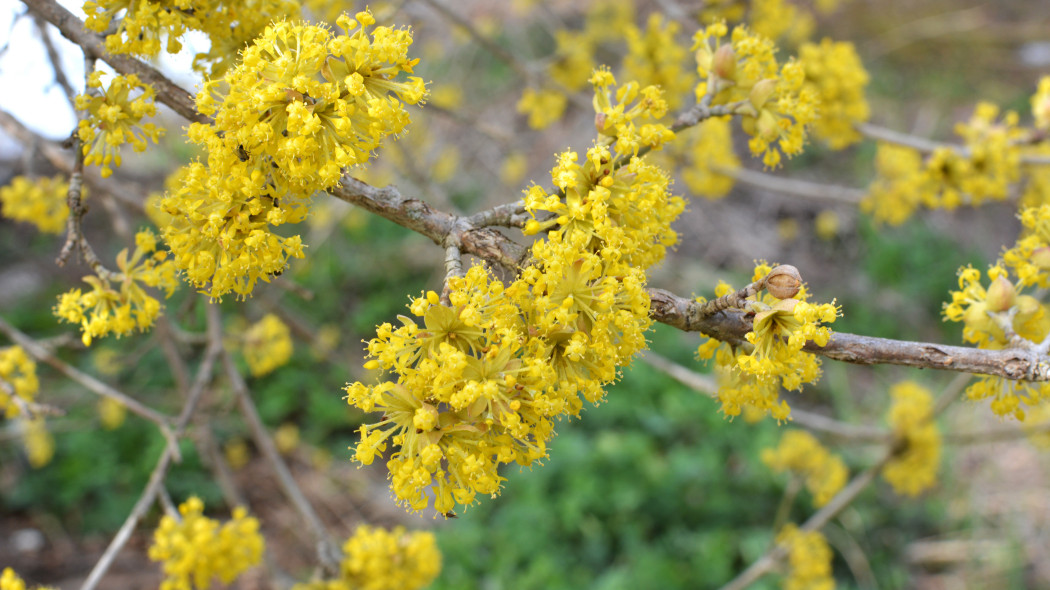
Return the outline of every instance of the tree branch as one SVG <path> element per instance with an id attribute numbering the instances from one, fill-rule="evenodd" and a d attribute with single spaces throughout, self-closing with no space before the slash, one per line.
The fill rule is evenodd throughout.
<path id="1" fill-rule="evenodd" d="M 86 29 L 80 19 L 53 0 L 23 0 L 31 13 L 51 23 L 68 39 L 82 48 L 88 55 L 105 61 L 118 72 L 125 75 L 134 74 L 144 83 L 152 85 L 156 91 L 156 100 L 172 108 L 176 113 L 193 122 L 210 123 L 210 118 L 197 112 L 194 97 L 155 69 L 144 63 L 128 56 L 111 54 L 106 51 L 104 39 L 99 35 Z"/>

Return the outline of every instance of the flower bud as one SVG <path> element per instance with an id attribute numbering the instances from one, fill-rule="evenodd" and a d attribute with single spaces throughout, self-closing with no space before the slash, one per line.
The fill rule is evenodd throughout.
<path id="1" fill-rule="evenodd" d="M 756 110 L 761 110 L 765 104 L 771 97 L 775 91 L 778 82 L 776 79 L 768 78 L 758 81 L 752 88 L 749 96 L 749 100 Z"/>
<path id="2" fill-rule="evenodd" d="M 1043 309 L 1038 299 L 1029 295 L 1017 296 L 1015 303 L 1018 309 L 1015 319 L 1015 323 L 1024 323 L 1031 319 Z"/>
<path id="3" fill-rule="evenodd" d="M 1030 261 L 1041 270 L 1050 270 L 1050 246 L 1043 246 L 1032 251 Z"/>
<path id="4" fill-rule="evenodd" d="M 766 276 L 764 280 L 764 285 L 768 292 L 774 297 L 778 299 L 789 299 L 794 297 L 799 291 L 802 285 L 802 280 L 799 272 L 797 268 L 791 265 L 779 265 L 770 271 Z"/>
<path id="5" fill-rule="evenodd" d="M 756 126 L 757 130 L 757 136 L 768 142 L 771 142 L 780 136 L 781 129 L 778 121 L 778 117 L 770 110 L 762 110 L 758 117 Z"/>
<path id="6" fill-rule="evenodd" d="M 727 80 L 735 80 L 737 64 L 737 59 L 732 46 L 727 44 L 720 47 L 715 53 L 713 60 L 712 70 L 717 77 Z"/>
<path id="7" fill-rule="evenodd" d="M 1005 311 L 1014 305 L 1016 298 L 1016 291 L 1012 282 L 1003 276 L 999 276 L 992 282 L 987 291 L 985 300 L 989 311 L 994 312 L 1000 312 Z"/>

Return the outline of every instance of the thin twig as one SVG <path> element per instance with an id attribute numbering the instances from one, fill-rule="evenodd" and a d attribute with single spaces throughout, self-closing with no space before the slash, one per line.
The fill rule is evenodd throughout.
<path id="1" fill-rule="evenodd" d="M 290 501 L 302 517 L 316 540 L 318 560 L 327 573 L 332 574 L 337 572 L 341 558 L 321 520 L 298 485 L 280 454 L 259 415 L 243 377 L 237 368 L 229 351 L 222 355 L 225 371 L 257 447 L 270 464 L 277 476 L 278 483 Z"/>
<path id="2" fill-rule="evenodd" d="M 711 169 L 716 173 L 731 177 L 738 182 L 766 190 L 790 195 L 821 202 L 856 205 L 866 196 L 866 191 L 849 187 L 838 186 L 786 178 L 738 167 L 734 168 L 716 166 Z"/>
<path id="3" fill-rule="evenodd" d="M 168 446 L 177 448 L 170 424 L 172 419 L 144 405 L 137 400 L 60 360 L 51 352 L 17 329 L 0 316 L 0 329 L 8 338 L 21 347 L 38 362 L 46 363 L 95 394 L 113 399 L 125 406 L 131 412 L 156 424 L 168 441 Z"/>
<path id="4" fill-rule="evenodd" d="M 845 508 L 870 484 L 874 481 L 879 472 L 892 457 L 892 453 L 886 453 L 881 460 L 867 469 L 855 478 L 825 505 L 810 517 L 798 530 L 805 532 L 812 532 L 820 529 Z M 777 563 L 787 555 L 788 547 L 778 544 L 768 551 L 731 581 L 722 587 L 721 590 L 742 590 L 760 578 L 775 567 Z"/>
<path id="5" fill-rule="evenodd" d="M 75 110 L 75 100 L 76 92 L 67 78 L 58 53 L 51 38 L 44 20 L 39 17 L 34 17 L 34 22 L 39 32 L 42 44 L 43 44 L 54 73 L 56 82 L 60 85 L 71 107 Z"/>
<path id="6" fill-rule="evenodd" d="M 914 149 L 923 153 L 930 153 L 938 149 L 946 148 L 951 150 L 963 157 L 970 157 L 971 153 L 970 149 L 965 146 L 934 141 L 926 138 L 905 133 L 868 123 L 859 123 L 854 126 L 859 132 L 871 139 Z M 1023 164 L 1036 165 L 1045 165 L 1050 164 L 1050 159 L 1046 155 L 1036 154 L 1022 154 L 1019 161 Z"/>
<path id="7" fill-rule="evenodd" d="M 112 564 L 117 555 L 127 542 L 138 523 L 155 500 L 162 486 L 172 461 L 177 459 L 178 454 L 177 447 L 169 445 L 161 454 L 146 486 L 135 505 L 118 532 L 92 570 L 79 590 L 94 590 Z M 200 365 L 191 390 L 187 394 L 185 403 L 176 423 L 175 436 L 181 436 L 189 422 L 207 385 L 211 381 L 215 364 L 222 351 L 221 321 L 218 304 L 209 304 L 207 309 L 208 327 L 210 341 Z"/>

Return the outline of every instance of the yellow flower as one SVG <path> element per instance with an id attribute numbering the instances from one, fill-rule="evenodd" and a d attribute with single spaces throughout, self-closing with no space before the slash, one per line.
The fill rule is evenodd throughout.
<path id="1" fill-rule="evenodd" d="M 733 149 L 731 126 L 728 117 L 718 117 L 708 119 L 700 123 L 695 131 L 685 136 L 687 144 L 680 148 L 685 155 L 686 162 L 681 171 L 682 178 L 691 191 L 710 199 L 718 199 L 728 194 L 735 184 L 735 180 L 724 172 L 740 168 L 740 162 Z"/>
<path id="2" fill-rule="evenodd" d="M 808 128 L 817 117 L 819 97 L 814 88 L 805 86 L 805 71 L 798 61 L 790 61 L 782 66 L 775 59 L 776 47 L 772 41 L 741 26 L 735 27 L 727 44 L 720 39 L 728 32 L 724 23 L 716 23 L 695 33 L 693 49 L 696 53 L 697 71 L 701 79 L 695 90 L 698 101 L 708 99 L 712 105 L 726 105 L 741 117 L 742 128 L 750 135 L 749 149 L 754 156 L 762 156 L 765 167 L 774 168 L 780 164 L 782 154 L 792 156 L 802 152 Z"/>
<path id="3" fill-rule="evenodd" d="M 167 515 L 162 518 L 154 534 L 153 544 L 149 547 L 149 559 L 162 562 L 162 569 L 165 577 L 160 586 L 160 590 L 188 590 L 192 588 L 210 588 L 215 577 L 224 584 L 229 584 L 244 571 L 260 562 L 264 546 L 263 538 L 259 533 L 259 522 L 242 507 L 234 508 L 233 519 L 222 524 L 203 515 L 204 503 L 194 496 L 179 506 L 180 520 Z"/>
<path id="4" fill-rule="evenodd" d="M 23 176 L 14 177 L 9 185 L 0 188 L 0 201 L 3 216 L 13 220 L 33 223 L 41 232 L 58 234 L 65 230 L 69 211 L 67 203 L 68 184 L 60 175 L 52 178 L 41 178 L 33 179 Z"/>
<path id="5" fill-rule="evenodd" d="M 128 142 L 139 153 L 147 148 L 147 139 L 156 143 L 165 130 L 150 123 L 141 123 L 142 117 L 153 117 L 156 113 L 153 87 L 141 82 L 136 75 L 115 76 L 103 90 L 102 78 L 103 72 L 95 70 L 89 77 L 87 86 L 96 90 L 76 96 L 76 109 L 87 111 L 87 116 L 80 121 L 77 132 L 83 145 L 84 163 L 88 165 L 101 165 L 101 175 L 104 179 L 112 174 L 112 166 L 121 166 L 120 146 Z M 133 100 L 130 95 L 137 91 L 142 91 Z"/>
<path id="6" fill-rule="evenodd" d="M 567 99 L 564 93 L 557 90 L 526 88 L 516 107 L 518 112 L 528 116 L 528 125 L 533 129 L 545 129 L 561 118 L 567 105 Z"/>
<path id="7" fill-rule="evenodd" d="M 860 140 L 862 135 L 855 129 L 855 123 L 868 121 L 870 110 L 863 92 L 870 79 L 851 42 L 834 42 L 826 38 L 820 44 L 806 43 L 799 48 L 799 60 L 805 72 L 805 87 L 810 88 L 819 96 L 820 106 L 818 118 L 813 122 L 813 134 L 824 141 L 833 149 L 841 149 Z"/>
<path id="8" fill-rule="evenodd" d="M 789 430 L 783 434 L 776 449 L 763 449 L 761 456 L 763 462 L 776 472 L 790 471 L 798 474 L 803 480 L 807 488 L 813 496 L 814 506 L 819 507 L 824 505 L 845 486 L 848 478 L 848 470 L 841 458 L 831 452 L 809 433 L 801 430 Z"/>
<path id="9" fill-rule="evenodd" d="M 932 416 L 933 398 L 929 391 L 913 382 L 904 381 L 891 388 L 892 405 L 888 414 L 888 420 L 902 449 L 883 467 L 883 475 L 898 494 L 915 496 L 934 485 L 941 455 L 941 436 Z"/>
<path id="10" fill-rule="evenodd" d="M 803 532 L 793 524 L 787 524 L 777 536 L 777 543 L 782 546 L 786 546 L 788 550 L 788 562 L 789 570 L 783 580 L 782 587 L 786 590 L 832 590 L 835 586 L 832 570 L 832 552 L 823 535 L 818 531 Z"/>
<path id="11" fill-rule="evenodd" d="M 39 390 L 39 381 L 37 376 L 35 363 L 19 345 L 0 349 L 0 381 L 10 387 L 0 387 L 0 410 L 5 418 L 12 418 L 20 415 L 21 410 L 17 404 L 9 398 L 12 389 L 14 395 L 28 402 L 33 402 Z"/>
<path id="12" fill-rule="evenodd" d="M 37 417 L 22 417 L 22 426 L 23 443 L 25 447 L 29 463 L 35 470 L 49 464 L 54 455 L 55 447 L 54 438 L 48 430 L 43 416 Z"/>
<path id="13" fill-rule="evenodd" d="M 294 585 L 293 590 L 417 590 L 430 584 L 441 571 L 441 556 L 432 532 L 407 532 L 404 527 L 395 527 L 393 531 L 362 524 L 343 546 L 344 558 L 340 566 L 340 578 Z"/>
<path id="14" fill-rule="evenodd" d="M 267 314 L 258 322 L 252 325 L 245 333 L 243 339 L 243 353 L 252 375 L 258 376 L 266 375 L 289 361 L 293 353 L 293 345 L 288 327 L 275 314 Z"/>
<path id="15" fill-rule="evenodd" d="M 308 198 L 338 182 L 345 167 L 365 164 L 386 136 L 402 134 L 410 120 L 404 105 L 421 103 L 426 95 L 425 84 L 417 76 L 398 81 L 400 73 L 410 74 L 417 61 L 406 56 L 412 40 L 409 30 L 375 27 L 370 12 L 360 12 L 354 20 L 344 15 L 337 20 L 346 34 L 333 35 L 326 27 L 284 22 L 273 23 L 242 53 L 242 62 L 219 79 L 208 81 L 196 97 L 199 110 L 215 117 L 214 125 L 192 124 L 188 132 L 191 140 L 207 148 L 207 164 L 193 163 L 185 169 L 182 185 L 163 199 L 162 208 L 173 218 L 163 232 L 179 269 L 185 271 L 189 281 L 215 298 L 232 291 L 243 298 L 251 293 L 256 283 L 283 272 L 289 259 L 304 256 L 301 236 L 278 236 L 272 228 L 306 219 Z"/>
<path id="16" fill-rule="evenodd" d="M 174 265 L 167 258 L 167 252 L 157 250 L 156 236 L 150 230 L 140 230 L 136 236 L 136 248 L 129 259 L 127 247 L 117 255 L 117 265 L 120 272 L 98 276 L 88 276 L 82 279 L 92 287 L 86 294 L 79 289 L 74 289 L 61 295 L 53 312 L 61 321 L 80 324 L 83 342 L 89 346 L 93 339 L 115 334 L 119 337 L 137 329 L 143 331 L 151 327 L 162 308 L 160 302 L 145 291 L 144 286 L 162 289 L 169 298 L 177 285 Z"/>

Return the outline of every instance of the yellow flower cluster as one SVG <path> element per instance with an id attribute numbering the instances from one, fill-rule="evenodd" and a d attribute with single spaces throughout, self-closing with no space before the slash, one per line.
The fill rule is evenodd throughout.
<path id="1" fill-rule="evenodd" d="M 16 396 L 28 402 L 32 402 L 39 391 L 39 381 L 37 376 L 35 363 L 19 345 L 0 349 L 0 381 L 10 387 L 0 387 L 0 410 L 5 418 L 12 418 L 20 415 L 21 411 L 17 404 L 11 399 L 11 391 Z"/>
<path id="2" fill-rule="evenodd" d="M 6 566 L 0 575 L 0 590 L 27 590 L 27 587 L 24 581 L 15 573 L 13 569 Z M 37 586 L 32 590 L 51 590 L 51 587 Z"/>
<path id="3" fill-rule="evenodd" d="M 595 53 L 605 41 L 621 41 L 626 38 L 629 30 L 637 30 L 633 23 L 635 13 L 632 1 L 617 2 L 596 2 L 591 4 L 584 19 L 584 29 L 577 31 L 560 29 L 555 32 L 555 50 L 547 73 L 554 85 L 526 88 L 517 105 L 518 112 L 527 115 L 529 127 L 542 130 L 561 118 L 568 103 L 566 92 L 575 92 L 584 88 L 595 67 Z M 666 47 L 665 52 L 674 50 Z"/>
<path id="4" fill-rule="evenodd" d="M 922 201 L 922 193 L 925 182 L 922 172 L 922 155 L 917 151 L 907 147 L 879 142 L 875 160 L 876 176 L 869 187 L 867 196 L 860 203 L 861 210 L 871 215 L 876 222 L 898 225 L 906 221 L 919 206 Z"/>
<path id="5" fill-rule="evenodd" d="M 693 80 L 687 65 L 688 53 L 684 47 L 676 41 L 681 27 L 674 20 L 668 21 L 661 13 L 651 13 L 644 31 L 632 23 L 624 30 L 628 53 L 623 59 L 624 75 L 644 86 L 658 86 L 663 91 L 670 109 L 679 109 L 693 84 Z"/>
<path id="6" fill-rule="evenodd" d="M 101 425 L 106 430 L 114 430 L 120 427 L 124 423 L 127 413 L 127 409 L 125 405 L 116 399 L 108 397 L 102 397 L 97 404 L 97 411 Z"/>
<path id="7" fill-rule="evenodd" d="M 840 457 L 832 453 L 826 448 L 810 433 L 800 430 L 789 430 L 783 434 L 776 449 L 763 449 L 761 456 L 762 462 L 776 472 L 789 471 L 800 476 L 813 497 L 814 506 L 819 507 L 824 505 L 844 487 L 848 479 L 848 469 Z"/>
<path id="8" fill-rule="evenodd" d="M 987 288 L 982 282 L 982 272 L 969 266 L 959 271 L 959 290 L 951 292 L 952 301 L 944 306 L 945 320 L 964 323 L 963 340 L 975 343 L 981 348 L 997 350 L 1017 346 L 1032 348 L 1045 340 L 1050 333 L 1050 314 L 1041 300 L 1023 291 L 1031 287 L 1046 288 L 1050 282 L 1050 204 L 1023 209 L 1020 217 L 1026 233 L 1012 247 L 1004 251 L 1001 261 L 989 268 Z M 1024 406 L 1035 406 L 1050 396 L 1050 384 L 1011 380 L 999 377 L 984 376 L 970 386 L 966 392 L 971 399 L 991 399 L 991 408 L 998 416 L 1012 416 L 1022 421 L 1026 418 Z M 1011 272 L 1018 278 L 1011 280 Z"/>
<path id="9" fill-rule="evenodd" d="M 519 113 L 527 115 L 527 123 L 531 129 L 545 129 L 561 118 L 567 105 L 567 99 L 564 93 L 556 90 L 527 88 L 524 92 L 516 107 Z"/>
<path id="10" fill-rule="evenodd" d="M 965 142 L 965 149 L 942 146 L 933 150 L 925 159 L 913 148 L 880 144 L 876 162 L 877 176 L 869 188 L 869 193 L 861 204 L 862 209 L 872 214 L 876 221 L 897 224 L 905 220 L 920 205 L 930 208 L 954 209 L 962 205 L 978 205 L 988 201 L 1002 201 L 1008 197 L 1010 185 L 1021 179 L 1021 151 L 1018 141 L 1025 132 L 1017 127 L 1017 113 L 1008 112 L 1000 118 L 998 107 L 990 103 L 979 103 L 970 121 L 956 125 L 956 132 Z"/>
<path id="11" fill-rule="evenodd" d="M 245 359 L 248 364 L 250 372 L 255 376 L 266 375 L 289 361 L 293 352 L 293 345 L 288 327 L 275 314 L 267 314 L 258 322 L 252 325 L 244 334 L 242 348 Z"/>
<path id="12" fill-rule="evenodd" d="M 862 135 L 854 128 L 855 123 L 867 121 L 870 115 L 870 109 L 864 95 L 864 89 L 869 81 L 869 77 L 851 42 L 834 42 L 826 38 L 818 44 L 806 43 L 799 48 L 799 60 L 805 72 L 805 86 L 811 88 L 820 98 L 819 116 L 813 123 L 812 131 L 815 136 L 824 141 L 833 149 L 841 149 L 860 140 Z"/>
<path id="13" fill-rule="evenodd" d="M 416 590 L 427 587 L 441 571 L 441 555 L 432 532 L 408 532 L 401 526 L 389 531 L 383 528 L 361 525 L 343 546 L 344 557 L 340 567 L 339 579 L 309 582 L 295 585 L 292 590 Z"/>
<path id="14" fill-rule="evenodd" d="M 181 521 L 169 515 L 163 517 L 155 532 L 148 554 L 151 560 L 161 562 L 165 578 L 160 585 L 160 590 L 186 590 L 211 588 L 215 578 L 228 585 L 244 571 L 260 562 L 264 548 L 264 541 L 259 532 L 259 523 L 256 518 L 248 516 L 245 507 L 234 508 L 232 520 L 222 524 L 203 515 L 204 504 L 199 498 L 192 497 L 179 506 Z"/>
<path id="15" fill-rule="evenodd" d="M 1015 273 L 1021 286 L 1037 286 L 1041 288 L 1050 287 L 1050 205 L 1043 204 L 1037 207 L 1024 208 L 1019 215 L 1023 228 L 1023 233 L 1014 246 L 1003 253 L 1003 264 Z"/>
<path id="16" fill-rule="evenodd" d="M 80 120 L 77 133 L 81 141 L 85 165 L 101 165 L 101 175 L 104 179 L 112 174 L 112 166 L 121 166 L 120 146 L 129 142 L 135 151 L 142 152 L 147 148 L 147 140 L 158 141 L 164 130 L 151 123 L 141 123 L 142 118 L 156 115 L 153 87 L 142 83 L 136 75 L 115 76 L 103 90 L 102 72 L 97 70 L 88 75 L 87 87 L 95 90 L 76 96 L 75 107 L 88 115 Z M 132 99 L 132 93 L 142 92 Z"/>
<path id="17" fill-rule="evenodd" d="M 685 135 L 686 145 L 678 149 L 684 152 L 685 162 L 680 171 L 683 180 L 692 192 L 711 199 L 717 199 L 725 196 L 734 187 L 735 180 L 724 172 L 740 168 L 740 161 L 733 149 L 731 125 L 728 117 L 714 117 L 701 122 L 695 132 Z"/>
<path id="18" fill-rule="evenodd" d="M 596 69 L 590 80 L 594 88 L 593 106 L 596 112 L 595 127 L 603 144 L 610 145 L 609 139 L 615 139 L 614 150 L 621 156 L 636 155 L 643 146 L 652 149 L 660 149 L 662 145 L 674 138 L 673 131 L 657 121 L 667 113 L 668 105 L 663 96 L 663 91 L 657 86 L 642 87 L 635 80 L 618 87 L 614 76 L 606 67 Z M 649 119 L 653 122 L 636 125 L 636 120 L 645 121 Z"/>
<path id="19" fill-rule="evenodd" d="M 411 73 L 416 61 L 406 56 L 413 37 L 408 30 L 374 26 L 372 14 L 361 11 L 354 20 L 343 14 L 337 22 L 347 33 L 334 36 L 326 27 L 284 22 L 273 23 L 242 55 L 242 63 L 218 80 L 207 82 L 197 98 L 198 109 L 215 117 L 215 125 L 191 124 L 189 138 L 208 149 L 207 164 L 191 163 L 183 178 L 183 185 L 164 199 L 162 206 L 174 219 L 163 231 L 179 269 L 185 271 L 188 280 L 216 299 L 231 291 L 243 297 L 249 295 L 257 282 L 282 272 L 290 258 L 303 257 L 301 236 L 282 237 L 271 230 L 276 226 L 301 222 L 307 214 L 306 202 L 316 192 L 337 184 L 344 168 L 366 163 L 385 137 L 403 132 L 410 120 L 403 103 L 417 104 L 427 93 L 421 78 L 394 81 L 400 73 Z"/>
<path id="20" fill-rule="evenodd" d="M 35 469 L 42 467 L 48 464 L 54 456 L 55 448 L 54 438 L 48 430 L 43 415 L 34 417 L 24 417 L 21 422 L 21 433 L 29 464 Z"/>
<path id="21" fill-rule="evenodd" d="M 892 402 L 887 418 L 901 448 L 883 469 L 883 476 L 898 494 L 915 496 L 933 486 L 936 482 L 941 452 L 941 435 L 932 417 L 933 397 L 926 389 L 911 381 L 904 381 L 893 386 L 890 391 Z"/>
<path id="22" fill-rule="evenodd" d="M 161 303 L 145 291 L 143 285 L 164 290 L 169 298 L 177 286 L 175 267 L 165 251 L 157 249 L 157 238 L 149 229 L 139 231 L 136 235 L 136 248 L 129 259 L 127 248 L 121 250 L 116 259 L 119 272 L 88 276 L 82 279 L 92 287 L 86 294 L 80 289 L 74 289 L 61 295 L 53 311 L 58 318 L 69 323 L 80 324 L 84 344 L 89 345 L 94 338 L 100 338 L 112 333 L 118 336 L 126 335 L 136 328 L 143 332 L 151 326 L 162 309 Z"/>
<path id="23" fill-rule="evenodd" d="M 780 67 L 775 57 L 776 47 L 772 41 L 741 26 L 734 28 L 727 44 L 722 41 L 728 32 L 725 23 L 718 22 L 696 32 L 692 49 L 696 52 L 697 70 L 701 80 L 695 89 L 697 100 L 709 99 L 711 105 L 728 105 L 734 113 L 741 116 L 743 129 L 750 135 L 749 148 L 753 156 L 762 156 L 765 167 L 774 168 L 780 164 L 782 153 L 791 156 L 801 152 L 805 143 L 807 128 L 816 119 L 819 97 L 814 87 L 805 85 L 806 74 L 801 63 L 793 60 Z"/>
<path id="24" fill-rule="evenodd" d="M 833 554 L 824 537 L 819 531 L 803 531 L 793 524 L 787 524 L 777 536 L 777 543 L 787 548 L 789 570 L 783 580 L 782 587 L 786 590 L 833 590 L 835 586 L 832 570 L 832 563 Z"/>
<path id="25" fill-rule="evenodd" d="M 525 233 L 548 232 L 532 245 L 532 262 L 509 286 L 495 279 L 480 265 L 449 281 L 447 306 L 433 291 L 412 301 L 410 311 L 423 322 L 401 316 L 402 327 L 382 324 L 367 348 L 372 359 L 365 366 L 398 374 L 398 380 L 369 387 L 357 382 L 346 387 L 349 402 L 365 411 L 383 411 L 382 421 L 363 426 L 355 457 L 367 465 L 392 442 L 396 449 L 387 463 L 396 497 L 415 511 L 431 505 L 444 514 L 457 504 L 470 505 L 478 494 L 497 495 L 500 485 L 499 465 L 514 462 L 526 466 L 546 456 L 554 420 L 581 412 L 582 398 L 597 404 L 618 372 L 645 343 L 644 332 L 650 324 L 644 268 L 659 261 L 677 237 L 668 226 L 685 206 L 680 198 L 669 195 L 667 175 L 633 154 L 641 144 L 654 145 L 664 133 L 643 122 L 660 103 L 658 92 L 642 91 L 643 98 L 633 107 L 611 102 L 608 71 L 595 73 L 599 117 L 609 124 L 599 126 L 600 136 L 581 164 L 575 152 L 561 153 L 551 175 L 560 192 L 550 195 L 535 186 L 527 190 L 526 209 L 545 221 L 532 220 Z M 636 83 L 623 86 L 616 95 L 630 104 L 639 94 Z"/>
<path id="26" fill-rule="evenodd" d="M 699 359 L 709 359 L 714 356 L 720 383 L 718 397 L 725 415 L 736 416 L 749 406 L 780 421 L 790 419 L 790 406 L 779 397 L 779 389 L 800 390 L 803 384 L 816 382 L 821 375 L 820 362 L 816 356 L 802 350 L 808 341 L 823 346 L 830 340 L 831 330 L 823 324 L 834 322 L 839 313 L 835 303 L 811 304 L 806 301 L 808 295 L 803 287 L 795 298 L 780 300 L 763 291 L 748 299 L 748 311 L 754 312 L 753 329 L 745 335 L 750 346 L 735 348 L 712 339 L 702 344 L 698 350 Z M 763 261 L 756 265 L 753 281 L 768 275 L 772 267 Z M 722 282 L 714 293 L 719 297 L 732 292 L 733 288 Z"/>
<path id="27" fill-rule="evenodd" d="M 1030 99 L 1031 108 L 1034 120 L 1034 125 L 1036 129 L 1043 131 L 1050 131 L 1050 76 L 1045 76 L 1039 81 L 1036 93 Z"/>
<path id="28" fill-rule="evenodd" d="M 9 185 L 0 188 L 0 204 L 3 216 L 13 220 L 33 223 L 41 232 L 59 234 L 65 229 L 69 211 L 66 197 L 70 185 L 59 175 L 52 178 L 44 177 L 33 179 L 23 176 L 15 177 Z"/>
<path id="29" fill-rule="evenodd" d="M 129 53 L 155 57 L 161 50 L 161 39 L 166 37 L 165 52 L 178 53 L 182 47 L 181 39 L 187 32 L 199 31 L 207 35 L 210 42 L 209 52 L 195 55 L 194 68 L 210 78 L 222 74 L 245 45 L 261 33 L 265 26 L 276 20 L 299 18 L 300 4 L 294 0 L 178 0 L 167 2 L 123 0 L 87 0 L 82 7 L 86 15 L 85 27 L 99 33 L 107 33 L 106 42 L 107 51 L 114 54 Z M 111 29 L 115 18 L 117 22 L 115 29 Z"/>

